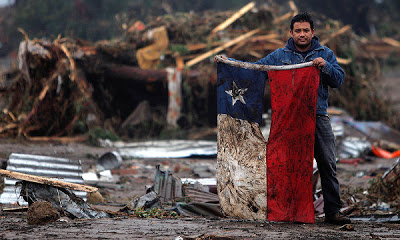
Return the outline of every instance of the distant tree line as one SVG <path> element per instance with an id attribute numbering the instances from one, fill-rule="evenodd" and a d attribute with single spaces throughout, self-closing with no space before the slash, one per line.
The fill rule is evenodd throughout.
<path id="1" fill-rule="evenodd" d="M 345 24 L 351 24 L 353 29 L 359 34 L 372 34 L 382 36 L 396 36 L 400 30 L 400 1 L 398 0 L 327 0 L 323 1 L 319 0 L 295 0 L 295 2 L 302 11 L 320 12 L 330 18 L 340 20 Z"/>
<path id="2" fill-rule="evenodd" d="M 202 11 L 212 9 L 218 9 L 222 10 L 235 9 L 247 3 L 247 0 L 231 0 L 228 5 L 224 0 L 136 0 L 76 0 L 70 1 L 48 0 L 35 1 L 29 0 L 17 0 L 15 4 L 15 22 L 16 26 L 23 28 L 31 37 L 53 37 L 59 34 L 93 41 L 103 39 L 108 39 L 120 34 L 121 27 L 118 21 L 127 17 L 144 20 L 150 15 L 157 16 L 179 11 Z"/>

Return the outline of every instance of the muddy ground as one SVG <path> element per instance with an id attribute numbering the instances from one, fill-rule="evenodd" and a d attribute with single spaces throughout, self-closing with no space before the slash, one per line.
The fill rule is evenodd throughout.
<path id="1" fill-rule="evenodd" d="M 325 224 L 322 217 L 316 217 L 316 224 L 276 223 L 264 221 L 253 221 L 228 218 L 189 218 L 185 217 L 169 219 L 117 218 L 90 220 L 72 220 L 65 217 L 56 222 L 42 226 L 27 225 L 27 212 L 18 213 L 0 212 L 0 239 L 7 239 L 307 239 L 400 239 L 400 224 L 378 223 L 355 221 L 351 224 L 355 231 L 340 230 L 340 226 Z M 118 209 L 136 196 L 142 196 L 145 192 L 145 186 L 153 183 L 155 165 L 160 164 L 162 169 L 170 169 L 178 177 L 195 177 L 191 170 L 194 166 L 205 165 L 215 167 L 216 159 L 141 159 L 125 160 L 121 169 L 131 169 L 121 175 L 118 184 L 99 189 L 108 202 L 101 208 L 113 211 Z M 1 158 L 6 159 L 10 153 L 23 153 L 55 156 L 81 160 L 84 171 L 86 171 L 94 166 L 97 158 L 104 153 L 115 149 L 94 147 L 81 143 L 64 144 L 54 143 L 36 143 L 1 139 L 0 144 Z M 367 188 L 371 179 L 368 173 L 375 171 L 382 171 L 392 165 L 395 159 L 377 159 L 371 162 L 362 163 L 358 165 L 338 164 L 338 175 L 342 185 L 342 192 L 347 193 Z"/>

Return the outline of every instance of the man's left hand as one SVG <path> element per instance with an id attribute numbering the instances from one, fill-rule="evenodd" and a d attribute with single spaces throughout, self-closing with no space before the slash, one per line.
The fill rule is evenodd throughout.
<path id="1" fill-rule="evenodd" d="M 313 60 L 313 65 L 320 69 L 324 68 L 324 67 L 326 63 L 324 59 L 320 57 L 317 58 Z"/>

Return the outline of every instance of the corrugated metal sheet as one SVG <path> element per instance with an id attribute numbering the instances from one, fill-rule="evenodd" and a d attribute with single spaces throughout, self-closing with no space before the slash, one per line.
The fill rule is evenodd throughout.
<path id="1" fill-rule="evenodd" d="M 191 187 L 185 187 L 185 195 L 190 198 L 194 202 L 206 203 L 209 202 L 219 202 L 219 200 L 218 195 L 213 193 L 207 192 Z"/>
<path id="2" fill-rule="evenodd" d="M 80 184 L 84 184 L 82 177 L 81 161 L 47 156 L 12 153 L 9 157 L 7 165 L 7 170 L 39 176 L 55 178 L 68 182 Z M 20 187 L 16 187 L 15 184 L 18 180 L 6 178 L 4 180 L 5 187 L 0 197 L 0 204 L 12 204 L 17 203 L 20 205 L 25 205 L 27 204 L 23 199 L 19 197 Z M 85 199 L 86 197 L 86 192 L 73 191 L 76 195 Z"/>
<path id="3" fill-rule="evenodd" d="M 356 158 L 358 157 L 367 150 L 371 148 L 371 145 L 369 141 L 365 139 L 363 139 L 352 137 L 346 137 L 345 139 L 340 142 L 339 143 L 337 147 L 338 149 L 338 157 L 342 159 Z"/>
<path id="4" fill-rule="evenodd" d="M 194 156 L 216 156 L 217 152 L 217 141 L 189 140 L 160 140 L 156 141 L 134 142 L 127 143 L 121 142 L 112 142 L 104 140 L 99 142 L 101 145 L 107 147 L 114 147 L 118 148 L 118 153 L 124 158 L 184 158 Z"/>

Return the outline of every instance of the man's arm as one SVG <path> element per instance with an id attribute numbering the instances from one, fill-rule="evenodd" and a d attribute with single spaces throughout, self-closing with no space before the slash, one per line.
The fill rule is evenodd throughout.
<path id="1" fill-rule="evenodd" d="M 275 60 L 274 55 L 272 52 L 271 54 L 269 54 L 265 57 L 255 62 L 250 62 L 254 64 L 267 65 L 277 65 Z M 222 55 L 218 55 L 222 57 L 222 59 L 229 60 L 237 61 L 240 62 L 244 62 L 242 61 L 231 58 L 228 58 Z M 216 63 L 218 60 L 215 55 L 214 59 Z"/>
<path id="2" fill-rule="evenodd" d="M 343 83 L 345 74 L 343 70 L 339 65 L 334 54 L 331 50 L 327 50 L 329 51 L 327 59 L 319 58 L 314 59 L 313 62 L 314 66 L 315 66 L 321 69 L 321 80 L 325 82 L 329 87 L 336 88 L 340 87 Z"/>

